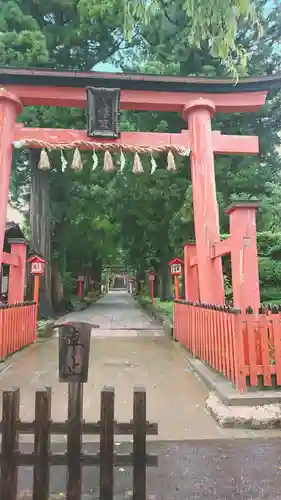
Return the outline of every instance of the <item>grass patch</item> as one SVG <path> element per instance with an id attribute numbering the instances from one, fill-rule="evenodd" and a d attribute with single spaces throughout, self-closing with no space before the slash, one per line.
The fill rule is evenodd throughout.
<path id="1" fill-rule="evenodd" d="M 144 307 L 149 304 L 151 304 L 151 298 L 149 296 L 140 294 L 138 295 L 136 295 L 135 298 L 139 304 L 144 306 Z"/>
<path id="2" fill-rule="evenodd" d="M 154 307 L 155 310 L 159 313 L 166 314 L 172 323 L 173 323 L 173 301 L 164 301 L 162 302 L 159 298 L 155 298 Z M 151 300 L 150 296 L 144 295 L 138 295 L 136 298 L 140 305 L 144 306 L 145 307 L 147 305 L 151 305 Z"/>
<path id="3" fill-rule="evenodd" d="M 167 314 L 172 323 L 173 323 L 173 302 L 171 301 L 164 301 L 162 302 L 159 298 L 155 298 L 155 306 L 159 312 L 162 312 Z"/>
<path id="4" fill-rule="evenodd" d="M 47 338 L 51 337 L 53 333 L 54 321 L 52 320 L 39 320 L 37 323 L 36 327 L 36 331 L 37 337 L 42 338 Z"/>

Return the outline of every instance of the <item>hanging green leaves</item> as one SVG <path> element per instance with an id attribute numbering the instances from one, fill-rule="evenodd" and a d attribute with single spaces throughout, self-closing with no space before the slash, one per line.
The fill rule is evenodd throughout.
<path id="1" fill-rule="evenodd" d="M 258 36 L 262 35 L 262 31 L 255 6 L 259 4 L 253 0 L 181 0 L 175 4 L 166 0 L 86 0 L 80 0 L 78 6 L 83 20 L 88 22 L 100 15 L 111 15 L 112 9 L 116 8 L 123 13 L 123 29 L 126 40 L 131 42 L 138 25 L 144 27 L 153 22 L 157 28 L 157 22 L 161 22 L 161 12 L 165 17 L 165 22 L 169 22 L 172 30 L 180 30 L 184 35 L 189 47 L 200 48 L 207 42 L 213 57 L 220 59 L 230 74 L 236 79 L 238 74 L 237 68 L 245 67 L 247 63 L 246 53 L 237 42 L 237 32 L 240 23 L 247 23 L 254 28 Z"/>

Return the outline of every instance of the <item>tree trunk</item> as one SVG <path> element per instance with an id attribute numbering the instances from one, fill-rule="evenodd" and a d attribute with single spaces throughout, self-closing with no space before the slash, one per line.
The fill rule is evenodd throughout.
<path id="1" fill-rule="evenodd" d="M 59 268 L 59 263 L 57 260 L 52 262 L 52 302 L 55 312 L 63 312 L 65 308 L 64 306 L 63 295 L 63 289 L 61 276 Z"/>
<path id="2" fill-rule="evenodd" d="M 145 271 L 143 267 L 144 266 L 140 266 L 140 267 L 137 272 L 136 277 L 136 295 L 139 295 L 142 291 L 142 283 L 145 279 Z"/>
<path id="3" fill-rule="evenodd" d="M 29 161 L 32 174 L 30 198 L 30 221 L 31 243 L 32 250 L 41 254 L 46 261 L 45 275 L 41 281 L 39 307 L 39 317 L 45 319 L 54 316 L 51 297 L 51 217 L 50 208 L 49 185 L 49 173 L 38 169 L 37 165 L 40 157 L 40 150 L 30 150 Z"/>
<path id="4" fill-rule="evenodd" d="M 94 263 L 93 265 L 91 274 L 95 283 L 95 290 L 97 293 L 101 293 L 101 281 L 102 267 L 102 263 L 100 259 L 97 259 Z"/>
<path id="5" fill-rule="evenodd" d="M 160 290 L 160 299 L 161 301 L 170 300 L 173 294 L 172 291 L 171 280 L 170 273 L 166 262 L 162 267 L 160 277 L 161 275 Z"/>
<path id="6" fill-rule="evenodd" d="M 182 279 L 180 283 L 180 298 L 184 300 L 185 298 L 185 278 L 183 273 Z"/>

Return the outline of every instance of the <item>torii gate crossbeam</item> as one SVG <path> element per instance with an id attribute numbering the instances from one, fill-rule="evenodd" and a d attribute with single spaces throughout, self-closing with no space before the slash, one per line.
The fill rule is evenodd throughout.
<path id="1" fill-rule="evenodd" d="M 90 140 L 85 130 L 62 129 L 32 128 L 25 127 L 19 123 L 15 130 L 14 141 L 36 140 L 54 144 L 69 143 L 76 141 L 87 141 L 86 145 L 81 144 L 80 149 L 91 149 L 88 142 L 97 143 L 109 143 L 108 139 Z M 140 147 L 149 148 L 152 143 L 155 148 L 170 145 L 181 146 L 187 149 L 191 149 L 191 141 L 189 131 L 182 131 L 182 133 L 176 133 L 138 132 L 121 132 L 119 139 L 114 139 L 109 142 L 119 145 L 125 144 L 130 147 Z M 224 135 L 217 131 L 212 131 L 212 144 L 213 152 L 217 154 L 257 154 L 259 151 L 259 144 L 258 137 L 254 136 Z M 35 144 L 32 148 L 41 147 Z"/>

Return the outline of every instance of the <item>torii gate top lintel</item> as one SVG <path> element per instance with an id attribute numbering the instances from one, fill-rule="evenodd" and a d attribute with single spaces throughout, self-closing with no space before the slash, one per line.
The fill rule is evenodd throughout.
<path id="1" fill-rule="evenodd" d="M 0 85 L 18 97 L 24 106 L 33 105 L 73 107 L 84 108 L 86 104 L 86 95 L 85 88 L 89 86 L 121 89 L 120 106 L 125 109 L 181 112 L 188 103 L 200 97 L 210 99 L 214 104 L 218 112 L 254 112 L 264 104 L 268 90 L 275 86 L 280 86 L 281 76 L 267 76 L 241 79 L 235 84 L 231 79 L 209 79 L 194 77 L 185 77 L 131 74 L 122 73 L 78 72 L 33 69 L 5 68 L 0 68 Z"/>

